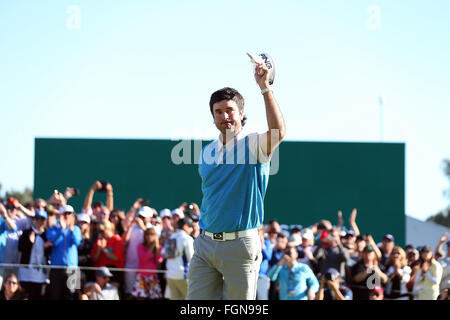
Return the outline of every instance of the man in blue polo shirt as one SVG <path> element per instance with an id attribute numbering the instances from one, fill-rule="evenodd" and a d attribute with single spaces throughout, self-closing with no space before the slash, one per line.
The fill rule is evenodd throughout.
<path id="1" fill-rule="evenodd" d="M 190 264 L 188 275 L 188 299 L 201 300 L 218 299 L 255 300 L 259 269 L 261 261 L 261 243 L 257 228 L 263 223 L 263 202 L 268 183 L 271 155 L 286 134 L 284 120 L 269 83 L 269 69 L 263 64 L 257 63 L 255 70 L 255 79 L 264 98 L 265 108 L 269 130 L 262 134 L 249 134 L 242 130 L 246 120 L 244 113 L 244 100 L 240 93 L 231 88 L 223 88 L 213 93 L 210 100 L 210 109 L 215 125 L 220 132 L 219 138 L 203 148 L 200 156 L 199 172 L 202 179 L 202 189 L 203 195 L 199 224 L 202 231 L 193 244 L 195 251 Z"/>

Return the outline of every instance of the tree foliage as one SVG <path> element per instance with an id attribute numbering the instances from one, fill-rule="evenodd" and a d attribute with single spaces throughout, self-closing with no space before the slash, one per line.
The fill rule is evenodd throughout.
<path id="1" fill-rule="evenodd" d="M 429 217 L 427 220 L 447 227 L 450 228 L 450 203 L 447 209 L 441 211 L 434 215 Z M 450 183 L 450 159 L 444 159 L 442 163 L 442 168 L 444 175 L 448 178 Z M 450 201 L 450 186 L 449 189 L 445 190 L 444 192 L 444 196 L 446 196 Z"/>
<path id="2" fill-rule="evenodd" d="M 10 198 L 11 197 L 13 197 L 19 200 L 19 202 L 25 205 L 28 203 L 33 202 L 34 198 L 33 197 L 33 190 L 30 188 L 26 188 L 22 191 L 14 190 L 6 191 L 3 195 L 2 188 L 2 184 L 0 184 L 0 201 L 4 201 Z"/>

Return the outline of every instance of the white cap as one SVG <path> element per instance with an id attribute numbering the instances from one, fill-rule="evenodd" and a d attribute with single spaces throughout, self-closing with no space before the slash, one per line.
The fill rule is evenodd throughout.
<path id="1" fill-rule="evenodd" d="M 159 215 L 161 219 L 165 217 L 171 217 L 172 215 L 170 210 L 166 208 L 161 210 Z"/>
<path id="2" fill-rule="evenodd" d="M 60 208 L 59 213 L 62 214 L 65 212 L 69 212 L 74 213 L 74 210 L 72 206 L 68 205 L 64 205 Z"/>
<path id="3" fill-rule="evenodd" d="M 144 206 L 140 208 L 138 212 L 139 215 L 145 218 L 151 217 L 153 216 L 153 212 L 151 208 L 147 206 Z"/>
<path id="4" fill-rule="evenodd" d="M 185 217 L 184 212 L 180 209 L 178 208 L 171 211 L 172 215 L 176 214 L 181 218 L 179 219 L 183 219 Z"/>
<path id="5" fill-rule="evenodd" d="M 289 241 L 288 244 L 290 245 L 297 246 L 301 245 L 302 241 L 300 234 L 296 233 L 294 233 L 289 237 Z"/>
<path id="6" fill-rule="evenodd" d="M 301 235 L 302 233 L 302 238 L 306 238 L 304 239 L 310 240 L 314 239 L 314 236 L 312 230 L 308 228 L 306 228 L 302 230 Z"/>
<path id="7" fill-rule="evenodd" d="M 90 223 L 91 221 L 91 220 L 88 214 L 84 213 L 82 213 L 78 215 L 77 218 L 78 221 L 83 222 Z"/>

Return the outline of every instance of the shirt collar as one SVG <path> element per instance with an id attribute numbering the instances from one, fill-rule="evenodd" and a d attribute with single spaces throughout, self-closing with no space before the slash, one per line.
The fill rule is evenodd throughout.
<path id="1" fill-rule="evenodd" d="M 224 146 L 223 143 L 223 135 L 221 132 L 218 137 L 217 143 L 218 145 L 218 150 L 219 152 L 223 151 Z M 241 129 L 238 134 L 233 137 L 237 140 L 237 141 L 242 139 L 242 138 L 246 136 L 246 132 L 244 128 L 241 128 Z M 233 140 L 229 140 L 226 144 L 225 147 L 227 150 L 232 146 L 234 145 L 233 142 L 234 139 L 231 139 Z"/>

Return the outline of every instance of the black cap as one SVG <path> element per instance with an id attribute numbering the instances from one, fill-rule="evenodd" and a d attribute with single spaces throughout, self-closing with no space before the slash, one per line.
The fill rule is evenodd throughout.
<path id="1" fill-rule="evenodd" d="M 179 229 L 180 229 L 185 225 L 187 224 L 189 227 L 193 227 L 193 220 L 191 218 L 187 217 L 184 218 L 179 220 L 178 220 L 177 224 Z"/>
<path id="2" fill-rule="evenodd" d="M 375 250 L 373 248 L 372 245 L 367 245 L 363 250 L 363 252 L 370 252 Z"/>
<path id="3" fill-rule="evenodd" d="M 420 253 L 427 252 L 431 252 L 433 251 L 431 247 L 432 246 L 427 245 L 423 246 L 420 250 Z"/>

